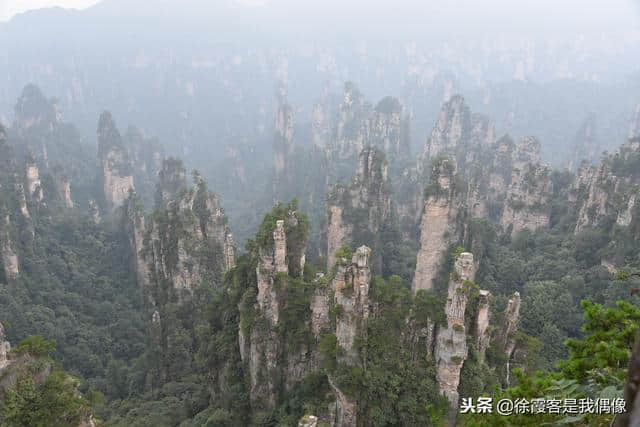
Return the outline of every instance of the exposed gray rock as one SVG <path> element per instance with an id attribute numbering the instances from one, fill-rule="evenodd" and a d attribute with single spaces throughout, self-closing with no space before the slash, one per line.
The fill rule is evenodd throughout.
<path id="1" fill-rule="evenodd" d="M 132 250 L 136 257 L 136 268 L 139 284 L 145 288 L 149 299 L 153 304 L 158 301 L 157 295 L 167 295 L 166 283 L 171 285 L 171 291 L 180 299 L 190 298 L 195 288 L 207 282 L 220 285 L 224 272 L 235 264 L 234 253 L 229 246 L 232 240 L 225 215 L 215 194 L 209 192 L 201 176 L 195 176 L 194 181 L 195 187 L 180 192 L 177 198 L 168 202 L 166 208 L 166 219 L 161 215 L 149 219 L 145 219 L 141 202 L 133 192 L 125 205 L 128 216 L 128 229 Z"/>
<path id="2" fill-rule="evenodd" d="M 3 325 L 0 322 L 0 372 L 4 368 L 9 364 L 8 356 L 11 349 L 10 343 L 5 340 L 5 333 Z"/>
<path id="3" fill-rule="evenodd" d="M 56 190 L 58 198 L 62 203 L 65 208 L 70 209 L 74 207 L 71 191 L 71 184 L 67 175 L 63 172 L 61 168 L 54 168 L 53 173 L 54 183 Z"/>
<path id="4" fill-rule="evenodd" d="M 447 321 L 446 326 L 439 328 L 437 333 L 435 357 L 437 369 L 436 374 L 441 393 L 446 396 L 449 401 L 454 413 L 458 403 L 458 387 L 460 380 L 460 373 L 468 351 L 466 343 L 465 314 L 471 283 L 474 279 L 476 270 L 472 253 L 465 252 L 459 255 L 454 264 L 454 271 L 451 276 L 448 287 L 448 293 L 445 311 Z"/>
<path id="5" fill-rule="evenodd" d="M 329 377 L 329 383 L 336 399 L 333 408 L 334 406 L 332 427 L 352 427 L 357 426 L 357 405 L 349 399 L 334 383 Z"/>
<path id="6" fill-rule="evenodd" d="M 30 152 L 27 157 L 25 177 L 26 181 L 26 187 L 28 191 L 29 196 L 38 202 L 42 201 L 44 197 L 38 167 L 36 163 L 35 159 Z"/>
<path id="7" fill-rule="evenodd" d="M 88 203 L 88 212 L 91 218 L 95 224 L 99 224 L 102 222 L 102 218 L 99 207 L 95 199 L 90 199 Z"/>
<path id="8" fill-rule="evenodd" d="M 98 149 L 103 171 L 103 180 L 104 194 L 108 209 L 112 211 L 122 206 L 128 196 L 131 190 L 135 190 L 133 172 L 133 166 L 128 152 L 123 144 L 121 136 L 110 113 L 108 112 L 103 112 L 100 117 L 98 125 Z"/>
<path id="9" fill-rule="evenodd" d="M 629 138 L 631 139 L 640 137 L 640 104 L 638 104 L 636 108 L 630 125 Z"/>
<path id="10" fill-rule="evenodd" d="M 431 289 L 443 255 L 448 247 L 456 237 L 458 231 L 457 216 L 461 205 L 458 192 L 454 185 L 455 175 L 455 164 L 447 159 L 443 159 L 433 166 L 431 191 L 425 202 L 420 229 L 420 249 L 417 255 L 416 268 L 412 286 L 414 294 L 418 291 Z"/>
<path id="11" fill-rule="evenodd" d="M 388 172 L 388 166 L 383 154 L 375 148 L 367 147 L 360 154 L 356 175 L 349 186 L 345 186 L 338 184 L 331 189 L 328 199 L 327 268 L 328 272 L 336 264 L 335 251 L 344 246 L 354 243 L 371 245 L 374 249 L 374 258 L 373 263 L 376 271 L 380 271 L 382 266 L 381 249 L 379 239 L 379 233 L 383 225 L 388 223 L 391 218 L 390 186 Z M 354 234 L 373 236 L 373 241 L 352 242 Z"/>
<path id="12" fill-rule="evenodd" d="M 510 362 L 516 346 L 516 334 L 518 326 L 521 301 L 520 294 L 516 291 L 508 302 L 505 310 L 502 329 L 499 332 L 498 341 L 504 353 L 507 362 L 506 365 L 506 383 L 508 387 L 510 384 L 510 377 L 511 371 Z"/>
<path id="13" fill-rule="evenodd" d="M 490 335 L 488 329 L 490 321 L 490 309 L 489 300 L 491 296 L 490 292 L 486 290 L 480 290 L 476 317 L 475 322 L 475 342 L 480 362 L 484 362 L 486 350 L 488 348 L 490 341 Z"/>
<path id="14" fill-rule="evenodd" d="M 396 98 L 390 97 L 386 97 L 378 103 L 373 112 L 371 120 L 370 135 L 370 139 L 369 144 L 380 148 L 385 154 L 389 161 L 407 159 L 410 154 L 409 125 L 408 120 L 403 114 L 403 109 L 401 104 Z"/>
<path id="15" fill-rule="evenodd" d="M 1 220 L 3 224 L 0 224 L 0 254 L 4 271 L 4 276 L 9 281 L 17 279 L 20 273 L 19 264 L 19 260 L 17 255 L 13 248 L 13 243 L 11 239 L 10 229 L 11 225 L 9 216 L 7 212 Z"/>
<path id="16" fill-rule="evenodd" d="M 187 189 L 186 176 L 186 171 L 181 161 L 172 157 L 169 157 L 162 162 L 162 167 L 158 175 L 157 193 L 156 206 L 160 208 L 165 206 L 171 201 L 176 199 L 179 193 Z"/>
<path id="17" fill-rule="evenodd" d="M 285 103 L 281 103 L 278 108 L 275 123 L 274 161 L 275 167 L 275 173 L 277 176 L 285 173 L 287 166 L 287 160 L 293 152 L 294 148 L 294 126 L 293 111 L 290 105 Z"/>
<path id="18" fill-rule="evenodd" d="M 369 262 L 371 254 L 371 249 L 362 245 L 354 254 L 349 266 L 339 266 L 332 284 L 335 297 L 335 304 L 342 307 L 342 313 L 336 321 L 336 336 L 339 344 L 345 351 L 345 362 L 354 363 L 357 357 L 357 353 L 354 344 L 356 337 L 364 332 L 364 324 L 369 315 L 369 300 L 368 296 L 371 277 Z"/>
<path id="19" fill-rule="evenodd" d="M 600 145 L 597 139 L 597 116 L 591 112 L 586 118 L 577 132 L 574 138 L 573 145 L 573 151 L 567 168 L 574 171 L 586 160 L 590 165 L 598 160 L 600 153 Z"/>
<path id="20" fill-rule="evenodd" d="M 316 416 L 312 415 L 306 415 L 298 422 L 298 427 L 317 427 L 318 423 L 318 419 Z"/>
<path id="21" fill-rule="evenodd" d="M 619 226 L 629 226 L 633 220 L 636 204 L 637 195 L 640 188 L 640 179 L 626 165 L 630 164 L 640 151 L 640 142 L 632 141 L 624 145 L 614 154 L 608 156 L 597 167 L 584 164 L 581 168 L 570 192 L 570 201 L 573 209 L 577 212 L 577 219 L 574 233 L 578 233 L 589 227 L 597 226 L 604 218 L 614 217 Z"/>
<path id="22" fill-rule="evenodd" d="M 338 118 L 332 150 L 333 155 L 339 159 L 349 159 L 354 158 L 363 150 L 369 139 L 370 125 L 369 118 L 371 106 L 366 103 L 363 96 L 353 82 L 347 82 L 344 87 L 343 98 L 339 108 Z"/>
<path id="23" fill-rule="evenodd" d="M 516 149 L 510 185 L 507 189 L 506 198 L 501 220 L 501 224 L 505 229 L 511 226 L 514 234 L 524 229 L 534 231 L 540 228 L 548 227 L 551 213 L 551 201 L 553 194 L 551 175 L 551 169 L 549 165 L 539 163 L 539 144 L 534 138 L 526 137 Z"/>

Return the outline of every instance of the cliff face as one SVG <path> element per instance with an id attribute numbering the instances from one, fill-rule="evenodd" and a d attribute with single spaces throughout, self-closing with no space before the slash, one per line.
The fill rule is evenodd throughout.
<path id="1" fill-rule="evenodd" d="M 71 184 L 69 179 L 67 175 L 63 172 L 62 168 L 54 168 L 53 175 L 54 183 L 58 198 L 62 203 L 63 207 L 70 209 L 74 207 L 71 190 Z"/>
<path id="2" fill-rule="evenodd" d="M 600 145 L 597 139 L 597 119 L 595 114 L 589 114 L 576 134 L 573 141 L 573 151 L 568 166 L 569 169 L 573 171 L 577 170 L 584 160 L 591 164 L 598 160 L 600 153 Z"/>
<path id="3" fill-rule="evenodd" d="M 161 305 L 173 298 L 183 299 L 189 298 L 197 286 L 208 284 L 221 284 L 222 274 L 235 264 L 233 242 L 224 212 L 220 206 L 217 196 L 209 192 L 203 180 L 197 175 L 194 181 L 194 188 L 186 189 L 150 218 L 144 218 L 142 205 L 134 193 L 126 202 L 127 228 L 133 252 L 136 258 L 135 267 L 140 285 L 144 287 L 151 301 Z M 183 170 L 180 164 L 176 171 Z M 157 192 L 163 193 L 160 187 Z M 172 182 L 176 181 L 168 178 Z"/>
<path id="4" fill-rule="evenodd" d="M 417 256 L 415 273 L 412 287 L 414 294 L 418 291 L 431 289 L 443 255 L 449 246 L 456 240 L 460 230 L 458 215 L 461 210 L 460 190 L 456 186 L 456 177 L 455 164 L 449 160 L 444 158 L 434 164 L 432 172 L 431 184 L 427 189 L 427 194 L 420 229 L 420 249 Z"/>
<path id="5" fill-rule="evenodd" d="M 450 403 L 452 408 L 457 408 L 458 398 L 458 387 L 460 380 L 460 373 L 468 351 L 466 343 L 467 338 L 465 324 L 465 313 L 467 306 L 468 296 L 471 290 L 469 283 L 475 279 L 475 269 L 473 255 L 465 252 L 459 255 L 454 264 L 454 271 L 449 282 L 445 309 L 446 319 L 446 325 L 438 329 L 435 354 L 437 369 L 436 373 L 441 392 L 446 396 Z"/>
<path id="6" fill-rule="evenodd" d="M 368 298 L 371 275 L 369 261 L 371 254 L 371 249 L 365 246 L 361 246 L 355 252 L 349 266 L 340 265 L 331 286 L 334 292 L 336 305 L 342 307 L 342 313 L 336 321 L 336 335 L 338 343 L 345 352 L 345 362 L 352 364 L 356 362 L 357 353 L 353 345 L 357 336 L 364 337 L 364 324 L 369 315 L 369 302 Z"/>
<path id="7" fill-rule="evenodd" d="M 475 343 L 480 362 L 484 362 L 485 354 L 490 342 L 490 335 L 488 331 L 490 320 L 490 301 L 491 295 L 489 291 L 481 290 L 479 293 L 478 305 L 475 322 Z"/>
<path id="8" fill-rule="evenodd" d="M 340 313 L 336 318 L 334 334 L 342 354 L 337 361 L 352 366 L 359 366 L 361 356 L 355 346 L 356 339 L 367 339 L 366 326 L 370 311 L 369 291 L 371 282 L 371 274 L 370 261 L 372 250 L 366 246 L 361 246 L 356 250 L 351 260 L 344 259 L 340 260 L 334 277 L 331 284 L 331 289 L 333 296 L 332 305 L 338 308 Z M 348 427 L 357 425 L 357 402 L 345 395 L 329 374 L 329 382 L 334 399 L 330 407 L 330 417 L 331 425 L 338 427 Z M 319 317 L 327 319 L 326 323 L 322 325 L 325 329 L 328 325 L 328 312 Z M 321 307 L 327 311 L 329 307 Z M 314 319 L 317 311 L 314 309 Z"/>
<path id="9" fill-rule="evenodd" d="M 156 208 L 164 208 L 168 203 L 176 198 L 180 192 L 184 191 L 187 187 L 186 178 L 186 171 L 181 161 L 171 157 L 162 161 L 162 166 L 158 174 L 158 179 L 156 195 Z"/>
<path id="10" fill-rule="evenodd" d="M 356 160 L 364 148 L 368 146 L 374 146 L 384 153 L 389 162 L 393 164 L 397 161 L 406 161 L 410 155 L 409 120 L 400 102 L 395 97 L 384 97 L 374 108 L 365 99 L 354 83 L 348 82 L 344 86 L 343 94 L 337 113 L 333 113 L 326 100 L 315 105 L 312 114 L 312 138 L 316 146 L 322 149 L 328 159 L 333 163 L 339 164 L 345 162 L 350 163 Z"/>
<path id="11" fill-rule="evenodd" d="M 539 162 L 539 144 L 534 138 L 526 138 L 516 148 L 511 179 L 511 183 L 507 189 L 505 203 L 501 221 L 501 225 L 505 229 L 511 226 L 513 234 L 525 229 L 534 231 L 539 228 L 548 227 L 551 211 L 552 186 L 550 166 Z"/>
<path id="12" fill-rule="evenodd" d="M 489 198 L 495 198 L 495 189 L 491 189 L 486 179 L 493 170 L 492 164 L 499 161 L 495 154 L 496 144 L 501 144 L 501 141 L 496 142 L 494 123 L 483 115 L 472 113 L 461 96 L 455 95 L 444 103 L 434 126 L 414 166 L 404 171 L 399 185 L 401 197 L 398 201 L 398 210 L 401 220 L 405 225 L 405 233 L 412 233 L 415 228 L 419 227 L 422 218 L 420 214 L 426 201 L 422 189 L 430 183 L 433 165 L 446 156 L 455 164 L 458 175 L 469 184 L 466 190 L 459 189 L 461 197 L 467 197 L 466 203 L 472 216 L 487 216 Z"/>
<path id="13" fill-rule="evenodd" d="M 570 192 L 570 201 L 577 214 L 575 233 L 580 232 L 586 228 L 596 226 L 605 218 L 615 218 L 616 223 L 621 226 L 629 226 L 634 219 L 637 194 L 640 187 L 640 177 L 637 172 L 637 158 L 640 153 L 640 142 L 632 141 L 620 147 L 618 152 L 605 158 L 598 167 L 585 164 L 580 170 Z"/>
<path id="14" fill-rule="evenodd" d="M 34 157 L 29 153 L 26 160 L 26 166 L 25 177 L 26 187 L 28 191 L 29 196 L 34 200 L 38 202 L 42 201 L 44 196 L 43 193 L 42 184 L 40 178 L 39 170 Z"/>
<path id="15" fill-rule="evenodd" d="M 278 403 L 282 392 L 288 390 L 312 369 L 314 361 L 307 343 L 294 341 L 286 335 L 302 325 L 288 325 L 289 318 L 286 314 L 290 308 L 290 294 L 298 285 L 297 279 L 303 271 L 306 246 L 304 225 L 291 205 L 278 211 L 281 219 L 276 218 L 274 223 L 262 224 L 267 234 L 259 244 L 256 271 L 256 285 L 255 304 L 246 309 L 254 313 L 251 325 L 247 318 L 241 321 L 239 340 L 242 359 L 249 373 L 249 390 L 252 408 L 257 409 L 274 409 Z M 310 317 L 302 322 L 312 322 Z"/>
<path id="16" fill-rule="evenodd" d="M 120 134 L 109 112 L 103 112 L 99 118 L 98 129 L 98 147 L 99 155 L 102 166 L 102 172 L 104 195 L 108 210 L 112 211 L 122 206 L 130 191 L 135 189 L 134 185 L 133 168 L 127 149 L 124 145 Z"/>
<path id="17" fill-rule="evenodd" d="M 349 82 L 345 84 L 342 101 L 339 108 L 338 116 L 332 150 L 333 154 L 337 159 L 342 160 L 354 158 L 363 150 L 369 138 L 370 124 L 368 119 L 370 114 L 371 106 L 365 102 L 364 98 L 354 83 Z"/>
<path id="18" fill-rule="evenodd" d="M 519 321 L 521 301 L 519 292 L 515 292 L 512 297 L 508 300 L 504 315 L 503 323 L 498 335 L 498 343 L 504 353 L 507 362 L 506 367 L 506 382 L 509 386 L 510 378 L 510 362 L 516 347 L 516 334 Z"/>
<path id="19" fill-rule="evenodd" d="M 378 103 L 373 112 L 371 120 L 370 135 L 369 144 L 377 147 L 384 152 L 389 161 L 393 163 L 397 160 L 404 160 L 408 159 L 410 152 L 409 125 L 408 120 L 403 114 L 403 110 L 399 101 L 393 97 L 386 97 Z"/>
<path id="20" fill-rule="evenodd" d="M 380 271 L 382 264 L 379 236 L 381 228 L 391 220 L 390 186 L 387 163 L 382 153 L 375 148 L 367 147 L 361 152 L 355 178 L 349 186 L 335 185 L 329 194 L 328 203 L 327 269 L 330 270 L 335 264 L 335 252 L 343 246 L 353 242 L 358 244 L 365 243 L 371 246 L 377 252 L 373 263 L 375 270 Z"/>
<path id="21" fill-rule="evenodd" d="M 8 355 L 11 349 L 10 343 L 7 341 L 5 341 L 5 333 L 3 325 L 0 322 L 0 370 L 6 367 L 9 363 Z"/>
<path id="22" fill-rule="evenodd" d="M 15 128 L 20 136 L 37 133 L 39 134 L 53 131 L 60 122 L 61 116 L 59 109 L 55 103 L 47 100 L 38 87 L 32 84 L 28 84 L 24 89 L 14 108 L 15 116 Z"/>
<path id="23" fill-rule="evenodd" d="M 630 126 L 629 137 L 631 139 L 635 138 L 640 137 L 640 105 L 639 103 L 635 110 Z"/>
<path id="24" fill-rule="evenodd" d="M 449 101 L 445 102 L 439 114 L 438 118 L 430 136 L 424 148 L 422 156 L 425 159 L 430 159 L 441 153 L 450 152 L 456 149 L 463 141 L 470 128 L 471 120 L 471 114 L 464 101 L 464 98 L 460 96 L 453 96 Z"/>
<path id="25" fill-rule="evenodd" d="M 163 166 L 163 162 L 165 158 L 164 150 L 158 140 L 154 138 L 147 137 L 137 128 L 130 126 L 124 134 L 122 139 L 128 153 L 131 164 L 136 166 L 133 169 L 133 179 L 136 190 L 147 208 L 152 207 L 155 201 L 153 196 L 159 174 Z"/>
<path id="26" fill-rule="evenodd" d="M 0 255 L 2 259 L 2 264 L 4 272 L 4 276 L 7 281 L 15 280 L 19 275 L 20 271 L 19 266 L 19 260 L 17 254 L 14 250 L 10 232 L 11 226 L 10 218 L 7 212 L 0 220 Z"/>
<path id="27" fill-rule="evenodd" d="M 409 170 L 405 175 L 413 183 L 422 181 L 429 183 L 424 168 L 430 167 L 445 156 L 455 161 L 458 176 L 465 188 L 459 188 L 459 196 L 464 203 L 458 202 L 459 209 L 465 216 L 487 218 L 499 223 L 505 229 L 510 228 L 514 233 L 526 229 L 535 230 L 549 225 L 552 193 L 551 168 L 540 161 L 540 145 L 534 138 L 526 137 L 516 147 L 507 134 L 496 141 L 494 124 L 482 115 L 471 113 L 461 96 L 453 96 L 442 108 L 439 117 L 418 161 L 415 176 Z M 410 207 L 420 198 L 417 194 L 400 203 L 400 212 L 410 212 Z M 425 200 L 425 205 L 433 209 L 433 201 Z"/>
<path id="28" fill-rule="evenodd" d="M 284 103 L 280 103 L 276 115 L 275 126 L 274 149 L 274 158 L 275 172 L 276 176 L 282 175 L 286 172 L 288 160 L 293 153 L 294 147 L 294 128 L 293 111 L 290 105 Z"/>
<path id="29" fill-rule="evenodd" d="M 491 144 L 495 141 L 495 131 L 494 124 L 487 118 L 479 114 L 471 113 L 462 96 L 455 95 L 445 102 L 441 110 L 436 123 L 424 147 L 418 166 L 419 169 L 429 160 L 441 154 L 453 155 L 463 171 L 465 163 L 472 161 L 477 150 Z"/>
<path id="30" fill-rule="evenodd" d="M 329 110 L 327 104 L 320 102 L 322 103 L 316 103 L 312 111 L 312 124 L 311 122 L 312 130 L 312 140 L 314 145 L 324 152 L 329 146 L 331 138 L 331 119 Z"/>

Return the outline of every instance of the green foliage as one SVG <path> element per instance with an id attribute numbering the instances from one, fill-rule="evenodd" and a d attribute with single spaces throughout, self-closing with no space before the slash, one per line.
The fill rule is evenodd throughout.
<path id="1" fill-rule="evenodd" d="M 517 385 L 493 394 L 494 402 L 503 398 L 512 399 L 525 398 L 529 401 L 534 398 L 575 399 L 587 398 L 596 399 L 600 398 L 613 399 L 622 396 L 622 390 L 632 347 L 640 324 L 640 309 L 626 302 L 620 301 L 615 308 L 606 308 L 588 301 L 583 301 L 582 305 L 585 311 L 583 329 L 586 335 L 585 339 L 573 339 L 566 341 L 570 351 L 569 358 L 558 363 L 560 370 L 555 372 L 537 372 L 534 376 L 519 369 L 514 370 Z M 495 414 L 463 416 L 464 425 L 475 426 L 506 426 L 511 425 L 532 426 L 547 423 L 551 425 L 571 424 L 576 425 L 609 425 L 615 416 L 611 414 L 583 414 L 570 418 L 565 414 L 514 415 L 506 417 Z"/>
<path id="2" fill-rule="evenodd" d="M 19 344 L 14 350 L 15 353 L 20 355 L 24 354 L 28 354 L 35 357 L 49 357 L 54 353 L 56 346 L 55 342 L 46 340 L 40 336 L 31 336 L 22 340 Z"/>
<path id="3" fill-rule="evenodd" d="M 338 364 L 334 375 L 341 388 L 346 394 L 357 398 L 359 402 L 359 418 L 375 426 L 392 425 L 433 425 L 436 420 L 442 419 L 447 406 L 446 401 L 437 391 L 434 367 L 425 357 L 415 356 L 414 349 L 403 335 L 396 332 L 405 328 L 407 318 L 414 305 L 410 292 L 397 276 L 387 281 L 377 276 L 370 288 L 370 296 L 377 309 L 370 316 L 362 335 L 367 339 L 361 340 L 359 349 L 362 359 L 360 366 L 348 366 L 343 363 Z"/>
<path id="4" fill-rule="evenodd" d="M 594 375 L 594 371 L 601 373 L 597 381 L 609 385 L 613 379 L 624 380 L 633 345 L 640 322 L 640 308 L 623 301 L 618 302 L 617 308 L 607 308 L 589 301 L 583 301 L 582 306 L 585 312 L 585 321 L 582 328 L 587 337 L 583 339 L 570 339 L 566 343 L 570 351 L 570 358 L 560 364 L 561 371 L 568 377 L 582 382 Z"/>
<path id="5" fill-rule="evenodd" d="M 338 261 L 338 262 L 342 262 L 342 258 L 343 259 L 347 260 L 348 265 L 351 261 L 353 254 L 353 249 L 349 246 L 344 246 L 342 247 L 336 251 L 335 256 Z"/>
<path id="6" fill-rule="evenodd" d="M 300 279 L 287 278 L 287 285 L 281 294 L 284 302 L 281 313 L 281 317 L 278 325 L 278 329 L 283 339 L 288 345 L 287 351 L 292 353 L 302 345 L 310 343 L 312 337 L 309 319 L 311 318 L 311 297 L 314 287 Z"/>
<path id="7" fill-rule="evenodd" d="M 446 320 L 446 316 L 444 311 L 445 303 L 445 299 L 443 295 L 438 295 L 432 291 L 421 290 L 416 293 L 414 300 L 414 307 L 412 311 L 414 314 L 414 318 L 418 327 L 426 327 L 428 319 L 429 320 L 436 323 L 443 324 Z"/>
<path id="8" fill-rule="evenodd" d="M 453 259 L 456 260 L 459 258 L 462 253 L 467 252 L 467 251 L 464 246 L 458 245 L 460 246 L 456 246 L 452 254 Z"/>
<path id="9" fill-rule="evenodd" d="M 89 415 L 87 402 L 77 393 L 76 382 L 63 371 L 56 369 L 41 382 L 28 372 L 18 376 L 15 386 L 9 390 L 0 404 L 0 425 L 14 427 L 42 427 L 72 425 L 78 425 L 83 419 L 87 419 Z"/>

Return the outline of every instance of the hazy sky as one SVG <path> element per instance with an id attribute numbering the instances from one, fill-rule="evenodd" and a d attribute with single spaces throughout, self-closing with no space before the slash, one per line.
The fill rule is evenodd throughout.
<path id="1" fill-rule="evenodd" d="M 640 0 L 453 0 L 235 0 L 247 4 L 279 3 L 290 4 L 285 9 L 293 15 L 307 15 L 307 10 L 311 16 L 321 15 L 346 19 L 350 19 L 354 16 L 387 16 L 402 20 L 405 16 L 409 19 L 423 12 L 428 16 L 439 15 L 463 22 L 467 19 L 480 20 L 488 23 L 514 19 L 513 24 L 517 25 L 520 20 L 525 26 L 531 22 L 540 22 L 551 21 L 561 26 L 565 21 L 569 27 L 604 29 L 613 29 L 625 27 L 640 28 Z M 99 0 L 0 0 L 0 20 L 6 20 L 18 13 L 37 8 L 56 6 L 71 8 L 80 8 L 87 7 L 99 2 Z"/>
<path id="2" fill-rule="evenodd" d="M 0 21 L 8 20 L 15 15 L 29 10 L 47 7 L 58 6 L 68 8 L 84 8 L 90 6 L 99 2 L 99 0 L 0 0 Z"/>

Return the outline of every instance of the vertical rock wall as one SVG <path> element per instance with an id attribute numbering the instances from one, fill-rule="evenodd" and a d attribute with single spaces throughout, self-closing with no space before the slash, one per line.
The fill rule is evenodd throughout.
<path id="1" fill-rule="evenodd" d="M 107 209 L 112 211 L 122 206 L 128 196 L 130 191 L 135 189 L 134 185 L 133 168 L 128 152 L 123 144 L 121 136 L 110 113 L 104 111 L 99 118 L 98 129 L 98 146 L 99 156 L 102 164 L 104 197 L 107 204 Z"/>
<path id="2" fill-rule="evenodd" d="M 550 166 L 539 162 L 539 144 L 535 139 L 526 137 L 516 149 L 510 185 L 507 189 L 505 202 L 501 220 L 501 224 L 504 229 L 511 227 L 514 234 L 524 229 L 534 231 L 540 228 L 548 227 L 551 213 L 551 201 L 553 194 Z"/>
<path id="3" fill-rule="evenodd" d="M 17 279 L 20 273 L 18 256 L 13 247 L 13 243 L 11 239 L 10 226 L 11 228 L 10 218 L 7 212 L 0 220 L 0 256 L 2 259 L 2 263 L 5 278 L 10 281 Z"/>
<path id="4" fill-rule="evenodd" d="M 391 219 L 390 187 L 387 163 L 382 153 L 373 147 L 367 147 L 360 153 L 356 176 L 348 187 L 337 185 L 332 189 L 328 198 L 327 268 L 328 272 L 335 264 L 335 252 L 343 246 L 351 243 L 371 245 L 374 249 L 375 257 L 374 263 L 376 271 L 380 271 L 382 263 L 379 233 L 383 225 L 387 224 Z"/>
<path id="5" fill-rule="evenodd" d="M 420 229 L 420 247 L 416 261 L 416 269 L 412 286 L 414 294 L 418 291 L 431 289 L 443 255 L 451 243 L 455 241 L 458 230 L 457 216 L 461 206 L 458 191 L 455 187 L 455 164 L 446 158 L 435 164 L 432 173 L 432 181 L 431 190 L 426 199 Z"/>
<path id="6" fill-rule="evenodd" d="M 468 351 L 466 343 L 467 337 L 465 327 L 465 313 L 470 292 L 469 283 L 475 279 L 475 267 L 472 253 L 465 253 L 459 255 L 454 264 L 454 271 L 449 282 L 445 311 L 446 317 L 446 325 L 437 331 L 435 358 L 437 369 L 436 373 L 441 393 L 445 395 L 453 408 L 457 408 L 458 398 L 458 387 L 460 380 L 460 373 Z"/>

